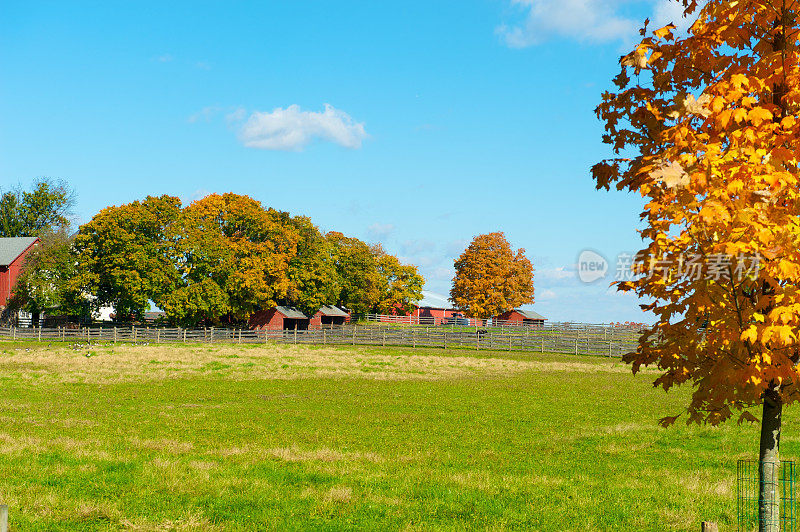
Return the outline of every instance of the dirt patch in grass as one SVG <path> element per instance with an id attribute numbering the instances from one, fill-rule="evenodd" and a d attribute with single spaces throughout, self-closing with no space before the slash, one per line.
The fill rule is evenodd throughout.
<path id="1" fill-rule="evenodd" d="M 32 383 L 61 382 L 110 383 L 128 381 L 154 381 L 198 377 L 237 380 L 290 379 L 314 377 L 341 378 L 363 378 L 381 380 L 422 380 L 493 376 L 502 376 L 522 371 L 627 373 L 630 369 L 616 361 L 555 361 L 521 360 L 498 357 L 454 355 L 449 352 L 438 355 L 429 352 L 399 354 L 376 348 L 356 347 L 352 349 L 276 345 L 254 346 L 171 346 L 118 344 L 113 346 L 39 346 L 20 348 L 6 348 L 0 355 L 0 376 L 28 379 Z"/>

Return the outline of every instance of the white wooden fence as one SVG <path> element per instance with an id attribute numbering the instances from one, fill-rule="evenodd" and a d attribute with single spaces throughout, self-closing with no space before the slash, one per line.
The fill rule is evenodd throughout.
<path id="1" fill-rule="evenodd" d="M 525 351 L 593 355 L 619 357 L 636 349 L 639 334 L 631 330 L 614 327 L 578 327 L 576 323 L 564 328 L 504 327 L 457 327 L 397 326 L 382 324 L 353 325 L 311 330 L 262 330 L 209 328 L 196 329 L 140 327 L 88 327 L 80 328 L 0 327 L 0 338 L 12 340 L 44 342 L 64 341 L 75 342 L 198 343 L 251 344 L 263 343 L 398 346 L 417 348 L 459 348 L 485 350 Z"/>

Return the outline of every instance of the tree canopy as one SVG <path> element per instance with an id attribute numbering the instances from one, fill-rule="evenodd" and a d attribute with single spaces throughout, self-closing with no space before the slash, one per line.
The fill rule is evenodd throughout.
<path id="1" fill-rule="evenodd" d="M 181 203 L 178 197 L 166 196 L 148 198 L 118 207 L 114 206 L 103 209 L 89 222 L 81 226 L 74 240 L 74 248 L 76 255 L 77 273 L 72 282 L 74 290 L 92 296 L 93 306 L 112 305 L 119 319 L 130 318 L 141 319 L 150 306 L 150 300 L 162 305 L 170 294 L 180 287 L 182 281 L 177 265 L 178 258 L 174 252 L 178 240 L 177 225 L 181 217 Z"/>
<path id="2" fill-rule="evenodd" d="M 534 299 L 533 278 L 533 266 L 525 256 L 525 249 L 518 249 L 515 254 L 502 231 L 476 236 L 467 248 L 455 262 L 456 273 L 451 290 L 451 300 L 470 317 L 489 318 L 526 303 L 532 303 Z"/>
<path id="3" fill-rule="evenodd" d="M 48 230 L 55 230 L 69 226 L 75 199 L 74 191 L 64 182 L 44 178 L 34 181 L 31 191 L 18 188 L 0 193 L 0 237 L 21 237 L 40 236 Z"/>
<path id="4" fill-rule="evenodd" d="M 242 323 L 258 310 L 278 305 L 294 306 L 308 314 L 314 314 L 321 306 L 339 304 L 357 312 L 387 312 L 408 308 L 421 297 L 422 278 L 413 266 L 404 265 L 377 246 L 371 247 L 337 233 L 322 235 L 310 219 L 265 207 L 259 202 L 246 196 L 228 193 L 210 195 L 185 207 L 174 196 L 151 197 L 122 206 L 104 209 L 80 229 L 75 241 L 77 272 L 72 282 L 73 290 L 94 296 L 93 305 L 113 305 L 119 318 L 141 318 L 152 302 L 165 311 L 168 321 L 186 326 Z"/>
<path id="5" fill-rule="evenodd" d="M 72 241 L 64 227 L 54 231 L 48 231 L 40 235 L 41 242 L 31 250 L 26 257 L 21 274 L 17 280 L 9 305 L 10 309 L 23 309 L 38 317 L 41 313 L 85 315 L 88 310 L 88 306 L 84 298 L 72 288 L 71 281 L 76 275 L 77 269 L 72 248 Z"/>

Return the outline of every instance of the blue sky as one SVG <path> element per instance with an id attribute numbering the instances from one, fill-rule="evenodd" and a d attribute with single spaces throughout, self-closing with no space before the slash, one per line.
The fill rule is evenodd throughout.
<path id="1" fill-rule="evenodd" d="M 644 17 L 665 23 L 678 15 L 673 0 L 475 0 L 395 3 L 358 1 L 164 2 L 4 2 L 0 30 L 0 187 L 7 188 L 43 176 L 66 179 L 78 192 L 77 221 L 87 221 L 101 208 L 152 195 L 173 194 L 188 202 L 213 191 L 248 194 L 271 207 L 309 216 L 324 230 L 335 230 L 383 245 L 404 260 L 418 265 L 432 291 L 448 293 L 453 260 L 476 234 L 503 230 L 514 247 L 524 247 L 535 265 L 536 310 L 554 321 L 645 321 L 635 298 L 608 289 L 609 279 L 583 284 L 574 273 L 577 254 L 589 247 L 610 259 L 613 278 L 615 256 L 641 247 L 636 230 L 642 203 L 634 194 L 596 192 L 588 169 L 609 153 L 601 142 L 602 126 L 592 113 Z"/>

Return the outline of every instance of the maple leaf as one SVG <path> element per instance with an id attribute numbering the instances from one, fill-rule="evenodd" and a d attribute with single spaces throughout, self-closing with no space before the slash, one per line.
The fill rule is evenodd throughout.
<path id="1" fill-rule="evenodd" d="M 683 101 L 684 108 L 687 113 L 699 115 L 708 118 L 712 113 L 706 106 L 711 102 L 711 98 L 708 94 L 701 95 L 700 99 L 695 99 L 694 95 L 690 94 Z"/>
<path id="2" fill-rule="evenodd" d="M 667 188 L 686 187 L 690 182 L 690 178 L 678 161 L 671 161 L 664 164 L 649 174 L 652 178 L 663 183 Z"/>

